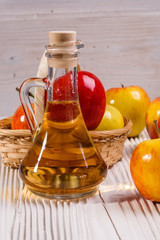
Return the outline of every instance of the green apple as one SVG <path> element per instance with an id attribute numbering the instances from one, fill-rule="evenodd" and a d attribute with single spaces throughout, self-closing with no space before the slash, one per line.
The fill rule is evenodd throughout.
<path id="1" fill-rule="evenodd" d="M 122 115 L 119 110 L 112 106 L 108 104 L 106 106 L 105 112 L 102 119 L 100 123 L 96 129 L 97 131 L 101 131 L 117 129 L 125 127 L 124 126 L 124 120 Z"/>

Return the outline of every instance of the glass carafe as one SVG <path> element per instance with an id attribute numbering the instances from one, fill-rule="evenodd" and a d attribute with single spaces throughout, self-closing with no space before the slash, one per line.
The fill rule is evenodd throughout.
<path id="1" fill-rule="evenodd" d="M 107 167 L 103 159 L 94 146 L 86 127 L 82 116 L 78 96 L 77 71 L 79 49 L 80 45 L 76 40 L 76 32 L 49 32 L 50 43 L 46 48 L 46 56 L 48 59 L 48 76 L 47 80 L 34 78 L 26 80 L 22 85 L 20 89 L 20 97 L 31 131 L 34 136 L 33 144 L 20 165 L 20 176 L 31 191 L 39 195 L 50 198 L 62 199 L 79 198 L 95 193 L 99 184 L 103 181 L 107 173 Z M 46 105 L 43 120 L 40 129 L 37 125 L 35 116 L 29 100 L 29 89 L 34 86 L 37 87 L 45 87 L 46 95 Z"/>

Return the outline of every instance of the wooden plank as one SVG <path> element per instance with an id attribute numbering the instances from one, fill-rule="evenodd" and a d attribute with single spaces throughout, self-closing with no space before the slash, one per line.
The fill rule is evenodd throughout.
<path id="1" fill-rule="evenodd" d="M 14 0 L 14 2 L 10 0 L 2 0 L 0 1 L 1 7 L 1 12 L 5 15 L 5 13 L 10 13 L 12 15 L 14 15 L 14 13 L 18 14 L 22 14 L 27 12 L 34 13 L 39 13 L 39 9 L 41 9 L 41 12 L 45 12 L 50 13 L 49 9 L 56 13 L 59 12 L 59 13 L 66 12 L 84 12 L 105 11 L 109 12 L 113 10 L 118 12 L 125 11 L 133 11 L 131 12 L 138 11 L 156 11 L 160 9 L 160 4 L 159 0 L 140 0 L 142 1 L 134 0 L 102 0 L 99 2 L 96 0 L 82 0 L 78 1 L 68 0 L 54 0 L 54 2 L 51 0 L 45 0 L 45 5 L 43 0 L 34 0 L 34 2 L 31 0 Z M 23 12 L 21 11 L 19 10 L 23 10 Z"/>
<path id="2" fill-rule="evenodd" d="M 146 200 L 139 194 L 134 185 L 131 177 L 129 164 L 131 155 L 133 150 L 137 144 L 144 140 L 147 136 L 143 137 L 141 136 L 131 141 L 127 140 L 124 151 L 124 156 L 121 162 L 117 163 L 109 172 L 105 182 L 101 186 L 101 197 L 105 207 L 112 220 L 112 221 L 118 232 L 121 239 L 139 239 L 143 240 L 160 239 L 160 231 L 159 227 L 160 221 L 160 212 L 158 208 L 160 204 L 151 202 Z"/>
<path id="3" fill-rule="evenodd" d="M 24 1 L 18 4 L 12 4 L 9 0 L 5 2 L 1 0 L 0 29 L 0 81 L 1 85 L 0 90 L 0 111 L 1 115 L 12 115 L 15 109 L 20 103 L 18 95 L 15 89 L 18 86 L 26 79 L 30 77 L 36 76 L 37 71 L 41 56 L 44 50 L 44 46 L 48 43 L 48 30 L 76 30 L 78 34 L 78 38 L 83 40 L 85 44 L 85 48 L 81 50 L 80 62 L 84 70 L 90 71 L 97 75 L 103 83 L 106 89 L 113 87 L 119 87 L 122 82 L 125 85 L 139 85 L 144 88 L 152 99 L 159 97 L 160 80 L 159 82 L 160 72 L 159 64 L 160 60 L 160 52 L 159 48 L 160 40 L 160 2 L 155 0 L 153 1 L 140 1 L 103 1 L 99 3 L 90 0 L 86 2 L 82 1 L 77 2 L 71 1 L 57 1 L 53 4 L 48 0 L 45 4 L 41 1 L 33 3 Z M 13 104 L 8 104 L 9 100 Z"/>

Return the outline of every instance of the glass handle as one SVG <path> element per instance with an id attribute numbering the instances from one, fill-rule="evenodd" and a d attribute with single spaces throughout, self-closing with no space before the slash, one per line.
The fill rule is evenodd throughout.
<path id="1" fill-rule="evenodd" d="M 33 110 L 31 102 L 29 96 L 29 92 L 32 87 L 46 87 L 46 83 L 45 83 L 46 78 L 43 79 L 39 78 L 30 78 L 23 82 L 20 88 L 19 94 L 21 103 L 27 120 L 29 127 L 30 130 L 32 135 L 33 135 L 35 131 L 37 126 L 37 122 L 34 111 Z"/>

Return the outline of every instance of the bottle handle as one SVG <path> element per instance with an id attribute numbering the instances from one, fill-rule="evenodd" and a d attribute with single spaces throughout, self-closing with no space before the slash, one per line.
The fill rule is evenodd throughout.
<path id="1" fill-rule="evenodd" d="M 30 130 L 32 135 L 33 135 L 37 127 L 37 122 L 34 111 L 33 110 L 31 102 L 29 96 L 29 92 L 32 87 L 46 87 L 46 78 L 30 78 L 23 82 L 20 88 L 19 94 L 21 103 L 27 120 L 29 127 Z"/>

